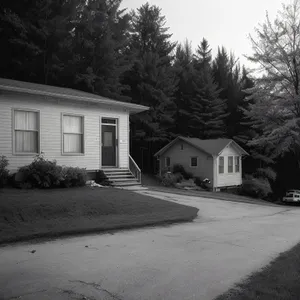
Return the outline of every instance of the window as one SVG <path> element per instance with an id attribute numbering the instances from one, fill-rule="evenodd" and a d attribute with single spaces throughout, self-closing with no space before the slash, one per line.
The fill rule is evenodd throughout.
<path id="1" fill-rule="evenodd" d="M 235 158 L 235 172 L 238 173 L 240 172 L 240 158 L 241 157 L 237 156 Z"/>
<path id="2" fill-rule="evenodd" d="M 224 157 L 220 156 L 222 157 L 219 157 L 219 173 L 222 174 L 224 173 Z"/>
<path id="3" fill-rule="evenodd" d="M 191 167 L 197 167 L 198 165 L 198 157 L 191 157 L 190 164 Z"/>
<path id="4" fill-rule="evenodd" d="M 233 173 L 233 156 L 229 156 L 228 159 L 228 173 Z"/>
<path id="5" fill-rule="evenodd" d="M 171 162 L 171 161 L 170 157 L 165 157 L 165 167 L 169 170 L 170 170 Z"/>
<path id="6" fill-rule="evenodd" d="M 181 150 L 184 150 L 184 146 L 185 145 L 181 144 Z"/>
<path id="7" fill-rule="evenodd" d="M 14 110 L 14 152 L 18 154 L 21 153 L 27 154 L 38 153 L 39 151 L 39 130 L 40 126 L 39 121 L 39 113 L 34 111 Z"/>
<path id="8" fill-rule="evenodd" d="M 83 118 L 82 116 L 68 115 L 63 115 L 63 153 L 70 154 L 83 154 L 84 152 L 84 124 Z"/>

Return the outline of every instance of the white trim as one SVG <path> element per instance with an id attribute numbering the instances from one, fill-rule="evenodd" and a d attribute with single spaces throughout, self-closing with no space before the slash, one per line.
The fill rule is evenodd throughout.
<path id="1" fill-rule="evenodd" d="M 107 168 L 118 168 L 120 165 L 120 161 L 119 163 L 120 157 L 119 153 L 120 149 L 119 143 L 120 143 L 119 139 L 120 133 L 120 125 L 119 127 L 120 121 L 120 116 L 116 116 L 112 117 L 111 115 L 101 115 L 100 118 L 100 163 L 100 169 Z M 115 149 L 116 155 L 115 160 L 116 162 L 114 166 L 103 166 L 102 157 L 102 146 L 103 148 L 102 139 L 102 128 L 103 124 L 105 126 L 110 126 L 115 127 L 115 137 L 117 142 L 115 144 Z M 116 120 L 116 123 L 115 124 L 103 123 L 102 124 L 102 119 L 112 119 Z"/>
<path id="2" fill-rule="evenodd" d="M 65 112 L 61 113 L 61 155 L 64 156 L 85 156 L 85 142 L 86 138 L 85 125 L 85 116 L 80 114 L 68 113 L 63 113 Z M 83 152 L 80 153 L 64 152 L 64 116 L 70 116 L 81 117 L 82 119 L 83 132 L 82 133 L 82 147 Z"/>
<path id="3" fill-rule="evenodd" d="M 41 111 L 36 109 L 26 108 L 27 107 L 21 108 L 17 107 L 17 108 L 12 107 L 12 121 L 11 125 L 12 131 L 12 155 L 17 156 L 32 156 L 39 155 L 41 152 Z M 37 152 L 16 152 L 15 149 L 15 111 L 32 112 L 34 112 L 38 114 L 38 131 L 37 129 L 38 137 L 38 147 Z"/>

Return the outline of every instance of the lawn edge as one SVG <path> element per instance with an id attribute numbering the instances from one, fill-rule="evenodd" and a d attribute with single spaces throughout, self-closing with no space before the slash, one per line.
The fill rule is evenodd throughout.
<path id="1" fill-rule="evenodd" d="M 147 228 L 154 227 L 161 227 L 171 225 L 176 225 L 176 224 L 193 222 L 198 216 L 199 209 L 194 207 L 194 213 L 189 216 L 157 221 L 151 221 L 138 224 L 122 224 L 114 225 L 110 227 L 106 228 L 97 228 L 81 229 L 69 230 L 61 232 L 57 232 L 39 233 L 16 238 L 12 238 L 0 241 L 0 247 L 5 247 L 15 245 L 21 243 L 30 242 L 34 244 L 42 242 L 46 242 L 55 239 L 77 237 L 83 236 L 91 234 L 97 234 L 97 233 L 102 235 L 117 232 L 127 231 L 137 229 Z"/>

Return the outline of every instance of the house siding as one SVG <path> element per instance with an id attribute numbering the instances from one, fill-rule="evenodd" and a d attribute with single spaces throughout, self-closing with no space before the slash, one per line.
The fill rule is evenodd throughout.
<path id="1" fill-rule="evenodd" d="M 234 146 L 230 145 L 230 146 L 226 147 L 220 154 L 218 158 L 222 155 L 224 158 L 224 174 L 219 174 L 219 167 L 218 159 L 217 160 L 217 182 L 216 187 L 237 186 L 242 184 L 242 162 L 240 154 L 236 148 Z M 240 170 L 237 174 L 235 171 L 235 167 L 234 165 L 233 173 L 228 173 L 228 157 L 231 156 L 239 156 L 240 162 Z"/>
<path id="2" fill-rule="evenodd" d="M 165 158 L 170 156 L 171 160 L 171 171 L 175 163 L 176 164 L 180 164 L 184 167 L 186 171 L 191 172 L 196 176 L 203 178 L 209 178 L 213 182 L 213 157 L 203 152 L 183 141 L 178 141 L 169 148 L 169 149 L 164 152 L 160 158 L 160 170 L 163 170 L 165 166 Z M 190 157 L 198 157 L 198 167 L 190 167 Z M 181 144 L 183 144 L 183 150 L 181 150 Z"/>
<path id="3" fill-rule="evenodd" d="M 59 101 L 56 99 L 47 97 L 6 92 L 0 92 L 0 155 L 5 155 L 9 160 L 9 169 L 14 172 L 20 167 L 32 162 L 34 155 L 13 155 L 13 132 L 12 113 L 13 109 L 21 109 L 38 110 L 40 113 L 40 151 L 45 153 L 45 158 L 52 160 L 56 159 L 58 164 L 69 166 L 85 168 L 88 170 L 96 170 L 101 168 L 101 117 L 109 117 L 118 119 L 118 139 L 119 143 L 118 150 L 118 166 L 121 168 L 128 168 L 129 164 L 129 113 L 121 109 L 117 110 L 95 104 L 81 104 L 70 101 Z M 75 114 L 84 116 L 84 147 L 85 151 L 84 155 L 62 155 L 62 113 L 69 114 Z"/>

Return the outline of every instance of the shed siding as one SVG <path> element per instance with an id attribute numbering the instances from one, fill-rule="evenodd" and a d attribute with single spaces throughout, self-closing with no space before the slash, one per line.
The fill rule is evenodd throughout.
<path id="1" fill-rule="evenodd" d="M 40 111 L 40 151 L 44 152 L 47 159 L 56 159 L 59 164 L 69 166 L 85 168 L 88 170 L 95 170 L 101 168 L 101 140 L 100 121 L 101 117 L 105 117 L 118 118 L 119 128 L 119 154 L 119 167 L 124 168 L 128 168 L 129 122 L 129 117 L 128 113 L 120 109 L 119 111 L 113 110 L 108 107 L 104 107 L 94 104 L 76 104 L 71 101 L 67 102 L 66 101 L 60 102 L 57 100 L 43 97 L 5 92 L 1 92 L 0 97 L 0 155 L 5 155 L 9 160 L 9 169 L 14 172 L 20 167 L 32 162 L 34 156 L 13 155 L 12 142 L 12 112 L 13 108 L 24 109 L 32 109 Z M 85 154 L 80 156 L 74 156 L 62 155 L 62 126 L 61 121 L 62 117 L 62 113 L 66 113 L 76 114 L 84 116 L 84 128 L 85 136 L 84 140 L 85 146 Z"/>
<path id="2" fill-rule="evenodd" d="M 201 151 L 185 142 L 181 141 L 178 141 L 165 152 L 164 152 L 160 158 L 160 167 L 162 171 L 165 166 L 165 158 L 170 156 L 171 160 L 171 170 L 174 164 L 180 164 L 184 167 L 186 171 L 191 172 L 196 176 L 198 176 L 202 178 L 206 177 L 213 181 L 213 158 L 207 154 Z M 190 157 L 198 157 L 198 165 L 196 168 L 190 166 Z M 183 144 L 183 150 L 181 150 L 181 144 Z"/>
<path id="3" fill-rule="evenodd" d="M 217 159 L 217 187 L 235 186 L 243 184 L 242 183 L 242 162 L 240 154 L 236 148 L 231 145 L 227 147 L 220 153 L 219 157 L 222 156 L 224 157 L 224 174 L 219 174 L 219 164 Z M 235 167 L 234 165 L 233 173 L 228 173 L 228 157 L 231 156 L 239 156 L 240 162 L 240 170 L 237 174 L 235 171 Z"/>

